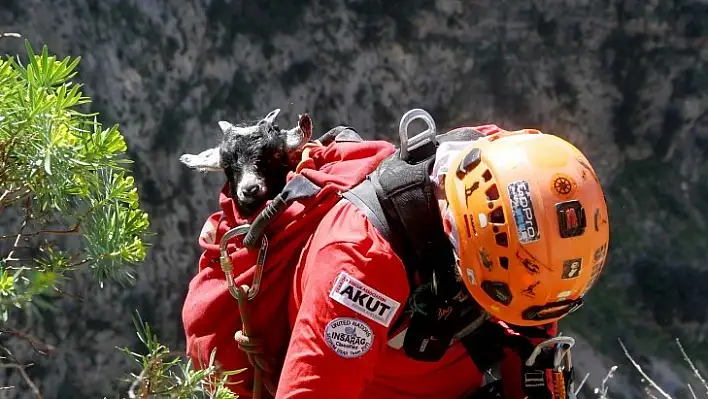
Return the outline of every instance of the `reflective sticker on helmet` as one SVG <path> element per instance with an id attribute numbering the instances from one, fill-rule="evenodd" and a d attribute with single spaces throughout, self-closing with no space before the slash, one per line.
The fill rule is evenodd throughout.
<path id="1" fill-rule="evenodd" d="M 560 173 L 553 176 L 551 180 L 551 187 L 553 192 L 559 196 L 565 198 L 571 197 L 577 188 L 577 184 L 573 178 L 566 174 L 562 174 Z"/>
<path id="2" fill-rule="evenodd" d="M 527 297 L 532 299 L 536 297 L 536 294 L 535 290 L 541 282 L 537 281 L 530 284 L 523 290 L 522 289 L 522 294 L 526 296 Z"/>
<path id="3" fill-rule="evenodd" d="M 491 271 L 493 264 L 490 258 L 489 254 L 485 248 L 480 248 L 479 253 L 480 259 L 483 265 L 487 270 Z"/>
<path id="4" fill-rule="evenodd" d="M 480 226 L 481 228 L 485 228 L 488 224 L 488 222 L 487 215 L 483 213 L 479 213 L 478 215 Z"/>
<path id="5" fill-rule="evenodd" d="M 582 157 L 578 156 L 579 157 L 576 157 L 577 162 L 588 172 L 590 173 L 590 174 L 596 182 L 597 184 L 601 184 L 597 176 L 592 169 L 588 162 Z"/>
<path id="6" fill-rule="evenodd" d="M 465 227 L 468 239 L 469 237 L 470 239 L 473 235 L 476 236 L 478 235 L 474 220 L 472 216 L 465 213 L 464 217 Z"/>
<path id="7" fill-rule="evenodd" d="M 374 339 L 374 334 L 371 328 L 364 322 L 355 318 L 339 317 L 330 321 L 325 328 L 324 337 L 327 344 L 332 349 L 341 357 L 346 358 L 357 358 L 362 356 L 370 350 Z"/>
<path id="8" fill-rule="evenodd" d="M 554 270 L 544 265 L 543 265 L 526 250 L 522 248 L 516 252 L 516 256 L 522 264 L 527 271 L 531 274 L 535 274 L 540 272 L 542 266 L 550 271 Z"/>
<path id="9" fill-rule="evenodd" d="M 586 227 L 586 221 L 585 210 L 580 202 L 576 200 L 572 200 L 556 204 L 559 231 L 561 238 L 570 238 L 583 235 Z"/>
<path id="10" fill-rule="evenodd" d="M 563 268 L 562 279 L 573 279 L 579 277 L 581 273 L 582 263 L 582 258 L 575 259 L 563 260 Z"/>
<path id="11" fill-rule="evenodd" d="M 540 233 L 533 208 L 528 182 L 522 180 L 509 183 L 507 188 L 510 199 L 510 203 L 514 220 L 516 225 L 518 238 L 521 244 L 526 244 L 540 240 Z"/>
<path id="12" fill-rule="evenodd" d="M 475 286 L 477 285 L 477 281 L 473 270 L 467 267 L 466 272 L 468 280 L 471 285 Z"/>
<path id="13" fill-rule="evenodd" d="M 595 262 L 597 262 L 593 266 L 590 277 L 590 281 L 588 283 L 585 287 L 580 296 L 584 296 L 595 283 L 602 269 L 604 258 L 597 259 L 597 250 L 595 256 Z M 607 242 L 603 246 L 598 249 L 598 251 L 602 250 L 606 250 L 607 246 Z"/>
<path id="14" fill-rule="evenodd" d="M 601 246 L 602 247 L 597 248 L 594 254 L 593 260 L 596 262 L 600 261 L 603 257 L 604 256 L 607 245 L 606 243 Z"/>
<path id="15" fill-rule="evenodd" d="M 557 294 L 557 299 L 562 299 L 566 298 L 572 294 L 572 291 L 570 290 L 565 290 L 567 291 L 563 291 Z"/>

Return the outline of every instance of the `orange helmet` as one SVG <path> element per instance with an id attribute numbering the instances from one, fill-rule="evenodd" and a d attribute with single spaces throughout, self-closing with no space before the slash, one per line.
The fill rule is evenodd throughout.
<path id="1" fill-rule="evenodd" d="M 586 157 L 573 145 L 558 137 L 530 129 L 516 131 L 502 131 L 473 142 L 453 160 L 445 177 L 445 191 L 448 202 L 447 216 L 455 227 L 452 233 L 462 279 L 473 297 L 492 316 L 508 323 L 523 326 L 541 325 L 559 320 L 582 305 L 583 297 L 595 282 L 605 263 L 609 239 L 608 211 L 601 184 Z"/>

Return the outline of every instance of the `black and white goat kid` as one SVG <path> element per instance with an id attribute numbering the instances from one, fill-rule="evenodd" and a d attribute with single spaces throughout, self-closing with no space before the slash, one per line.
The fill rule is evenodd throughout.
<path id="1" fill-rule="evenodd" d="M 310 140 L 312 132 L 312 121 L 307 114 L 299 116 L 298 125 L 288 130 L 282 129 L 274 122 L 281 109 L 275 109 L 253 125 L 237 126 L 225 121 L 218 122 L 223 134 L 223 139 L 218 146 L 204 151 L 198 154 L 184 154 L 179 158 L 182 163 L 193 169 L 204 172 L 220 171 L 224 172 L 230 187 L 230 193 L 242 217 L 250 217 L 268 200 L 274 198 L 283 188 L 286 182 L 287 173 L 294 168 L 299 160 L 297 156 L 304 145 Z"/>

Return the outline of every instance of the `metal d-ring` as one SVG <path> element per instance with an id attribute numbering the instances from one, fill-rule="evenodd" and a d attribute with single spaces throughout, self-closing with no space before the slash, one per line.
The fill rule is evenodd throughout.
<path id="1" fill-rule="evenodd" d="M 437 143 L 436 136 L 436 125 L 431 115 L 423 109 L 416 108 L 410 110 L 403 115 L 399 124 L 400 152 L 400 158 L 405 161 L 407 160 L 409 151 L 413 150 L 429 142 Z M 422 132 L 410 138 L 408 136 L 408 127 L 414 119 L 421 119 L 427 124 L 428 128 Z"/>
<path id="2" fill-rule="evenodd" d="M 229 240 L 235 236 L 247 234 L 251 226 L 250 224 L 244 224 L 231 229 L 224 234 L 220 241 L 220 263 L 226 277 L 228 287 L 229 291 L 234 298 L 238 300 L 240 295 L 236 289 L 234 279 L 232 273 L 233 269 L 233 265 L 227 251 L 227 245 Z M 258 293 L 261 285 L 262 276 L 267 253 L 268 243 L 267 237 L 264 233 L 262 237 L 259 249 L 253 281 L 252 285 L 248 289 L 247 296 L 248 300 L 252 300 Z"/>

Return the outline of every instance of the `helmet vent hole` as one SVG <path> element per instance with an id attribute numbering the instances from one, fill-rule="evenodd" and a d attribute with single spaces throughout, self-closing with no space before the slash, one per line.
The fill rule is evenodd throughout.
<path id="1" fill-rule="evenodd" d="M 493 224 L 503 224 L 505 223 L 505 219 L 503 209 L 502 207 L 497 207 L 497 208 L 490 212 L 489 217 L 490 222 Z"/>
<path id="2" fill-rule="evenodd" d="M 512 295 L 508 285 L 502 282 L 490 281 L 486 280 L 482 282 L 481 287 L 488 296 L 495 301 L 507 306 L 511 303 L 512 299 Z"/>
<path id="3" fill-rule="evenodd" d="M 502 232 L 495 235 L 495 240 L 497 245 L 504 247 L 508 247 L 508 237 L 506 232 Z M 508 259 L 507 262 L 508 264 Z"/>
<path id="4" fill-rule="evenodd" d="M 499 257 L 499 263 L 501 266 L 503 268 L 508 270 L 509 262 L 508 258 L 506 257 Z"/>
<path id="5" fill-rule="evenodd" d="M 487 199 L 488 201 L 492 201 L 496 200 L 500 198 L 499 192 L 496 184 L 493 184 L 486 192 Z"/>
<path id="6" fill-rule="evenodd" d="M 492 179 L 492 175 L 490 171 L 488 170 L 486 170 L 482 175 L 483 178 L 485 182 L 487 182 Z"/>

